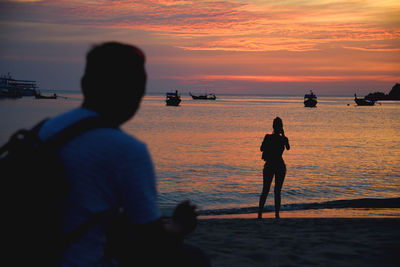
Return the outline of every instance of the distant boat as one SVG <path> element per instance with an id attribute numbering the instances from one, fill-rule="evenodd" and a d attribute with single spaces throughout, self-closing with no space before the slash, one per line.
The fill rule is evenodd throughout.
<path id="1" fill-rule="evenodd" d="M 195 100 L 216 100 L 216 98 L 215 94 L 211 94 L 197 95 L 199 96 L 194 95 L 189 92 L 190 96 Z"/>
<path id="2" fill-rule="evenodd" d="M 356 94 L 353 95 L 355 96 L 354 100 L 358 106 L 371 106 L 375 105 L 376 100 L 371 100 L 363 98 L 357 98 Z"/>
<path id="3" fill-rule="evenodd" d="M 11 75 L 7 74 L 0 77 L 0 98 L 19 98 L 23 96 L 34 96 L 37 92 L 36 93 L 37 88 L 36 81 L 24 80 L 19 80 L 13 79 Z"/>
<path id="4" fill-rule="evenodd" d="M 181 99 L 179 95 L 177 89 L 176 91 L 172 93 L 168 92 L 166 94 L 166 105 L 169 106 L 179 106 Z"/>
<path id="5" fill-rule="evenodd" d="M 49 95 L 47 96 L 43 95 L 39 92 L 35 94 L 35 98 L 38 99 L 57 99 L 58 95 L 57 97 L 57 94 L 54 93 L 53 95 Z"/>
<path id="6" fill-rule="evenodd" d="M 304 99 L 304 106 L 307 107 L 316 107 L 317 103 L 317 96 L 311 91 L 313 90 L 310 90 L 310 94 L 305 94 Z"/>

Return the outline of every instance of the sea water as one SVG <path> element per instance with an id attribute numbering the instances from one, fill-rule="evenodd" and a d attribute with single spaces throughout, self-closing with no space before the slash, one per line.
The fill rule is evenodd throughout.
<path id="1" fill-rule="evenodd" d="M 362 207 L 373 207 L 380 204 L 373 200 L 362 200 L 366 198 L 388 200 L 381 207 L 398 205 L 400 194 L 400 102 L 385 101 L 370 107 L 355 106 L 352 97 L 319 97 L 317 108 L 305 108 L 301 96 L 256 96 L 220 95 L 216 101 L 194 100 L 184 95 L 180 107 L 165 106 L 165 95 L 146 95 L 139 110 L 134 118 L 122 126 L 123 130 L 146 143 L 152 157 L 156 172 L 160 206 L 165 210 L 188 198 L 199 207 L 200 213 L 208 214 L 215 213 L 255 212 L 262 187 L 262 175 L 263 163 L 259 148 L 266 133 L 272 133 L 272 120 L 278 116 L 283 120 L 284 129 L 292 148 L 282 154 L 288 168 L 282 191 L 282 210 L 309 208 L 325 205 L 352 207 L 363 201 Z M 27 98 L 0 100 L 0 144 L 4 143 L 12 132 L 20 128 L 29 127 L 45 117 L 51 117 L 80 105 L 82 99 L 80 94 L 63 94 L 68 98 L 55 100 Z M 267 200 L 267 208 L 273 208 L 273 184 Z"/>

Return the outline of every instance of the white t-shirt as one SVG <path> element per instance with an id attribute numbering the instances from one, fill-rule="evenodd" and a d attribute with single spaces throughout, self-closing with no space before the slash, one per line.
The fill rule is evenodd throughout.
<path id="1" fill-rule="evenodd" d="M 63 222 L 63 228 L 66 233 L 70 232 L 83 223 L 93 214 L 110 209 L 117 206 L 123 206 L 132 224 L 142 224 L 157 220 L 161 215 L 157 203 L 157 198 L 154 169 L 151 159 L 145 144 L 130 136 L 119 129 L 111 128 L 100 128 L 88 131 L 66 143 L 59 151 L 60 156 L 63 161 L 67 177 L 71 188 L 66 202 L 65 215 Z M 87 232 L 85 236 L 70 246 L 65 253 L 62 260 L 62 266 L 95 266 L 102 265 L 105 244 L 104 223 L 101 222 Z M 39 133 L 40 138 L 44 140 L 66 127 L 83 118 L 93 116 L 99 116 L 96 112 L 83 108 L 78 108 L 51 119 L 44 124 Z"/>

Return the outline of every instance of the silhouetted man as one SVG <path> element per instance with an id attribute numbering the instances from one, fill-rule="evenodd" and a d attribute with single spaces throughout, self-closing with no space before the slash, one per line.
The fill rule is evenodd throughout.
<path id="1" fill-rule="evenodd" d="M 195 229 L 196 217 L 195 207 L 188 202 L 181 203 L 175 211 L 172 221 L 168 224 L 163 223 L 157 203 L 155 177 L 152 162 L 145 144 L 130 136 L 117 127 L 133 117 L 138 108 L 145 91 L 146 80 L 145 57 L 142 51 L 134 46 L 114 42 L 110 42 L 93 47 L 87 55 L 85 72 L 81 82 L 84 98 L 82 106 L 51 119 L 44 124 L 39 132 L 40 138 L 44 140 L 72 124 L 88 117 L 99 117 L 113 127 L 97 128 L 87 131 L 63 145 L 59 151 L 70 187 L 66 201 L 63 219 L 63 232 L 69 233 L 89 220 L 93 215 L 118 207 L 124 210 L 124 223 L 117 225 L 114 214 L 98 221 L 85 232 L 83 236 L 68 246 L 61 259 L 61 266 L 94 266 L 115 264 L 115 257 L 105 249 L 119 244 L 109 244 L 110 225 L 116 224 L 117 230 L 123 229 L 127 233 L 121 233 L 125 240 L 118 245 L 128 248 L 126 256 L 131 257 L 131 262 L 146 260 L 145 266 L 150 266 L 161 258 L 167 264 L 193 266 L 189 261 L 194 260 L 200 267 L 208 264 L 200 250 L 182 245 L 183 236 Z M 118 247 L 116 252 L 121 251 L 122 247 Z"/>

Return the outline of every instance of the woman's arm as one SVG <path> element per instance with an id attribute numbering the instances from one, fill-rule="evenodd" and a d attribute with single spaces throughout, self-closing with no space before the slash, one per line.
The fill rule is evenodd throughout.
<path id="1" fill-rule="evenodd" d="M 283 137 L 285 138 L 285 146 L 287 150 L 290 150 L 290 145 L 287 137 Z"/>
<path id="2" fill-rule="evenodd" d="M 287 137 L 285 136 L 283 128 L 281 132 L 283 139 L 284 137 L 284 144 L 287 150 L 290 150 L 290 145 Z"/>
<path id="3" fill-rule="evenodd" d="M 263 152 L 264 150 L 264 146 L 266 142 L 267 136 L 267 134 L 264 138 L 264 139 L 260 147 L 260 151 Z"/>

